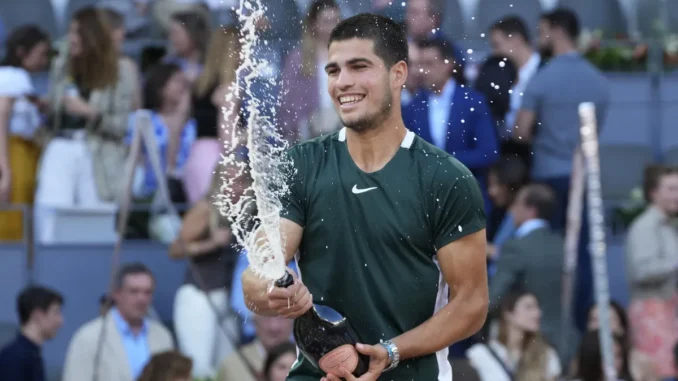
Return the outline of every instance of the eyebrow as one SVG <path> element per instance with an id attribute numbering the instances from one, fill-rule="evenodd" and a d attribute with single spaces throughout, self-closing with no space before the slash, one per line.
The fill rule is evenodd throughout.
<path id="1" fill-rule="evenodd" d="M 359 58 L 354 58 L 347 61 L 348 66 L 349 65 L 354 65 L 359 63 L 372 64 L 374 63 L 370 60 L 366 58 L 362 57 L 357 57 Z M 330 69 L 337 68 L 339 65 L 335 62 L 329 62 L 325 67 L 325 71 L 329 70 Z"/>

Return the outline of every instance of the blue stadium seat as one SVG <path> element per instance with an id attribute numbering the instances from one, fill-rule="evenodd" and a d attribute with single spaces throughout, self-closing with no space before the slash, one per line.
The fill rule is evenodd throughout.
<path id="1" fill-rule="evenodd" d="M 661 79 L 659 112 L 660 118 L 660 139 L 661 143 L 659 148 L 661 153 L 675 152 L 678 147 L 678 74 L 668 74 Z M 674 163 L 678 164 L 675 160 Z"/>
<path id="2" fill-rule="evenodd" d="M 644 168 L 655 160 L 651 146 L 640 144 L 619 144 L 617 145 L 600 145 L 600 169 L 603 200 L 615 204 L 619 204 L 629 199 L 631 190 L 642 185 Z"/>
<path id="3" fill-rule="evenodd" d="M 60 29 L 52 6 L 50 0 L 21 0 L 19 1 L 0 1 L 0 17 L 7 33 L 19 26 L 27 24 L 34 24 L 39 26 L 49 34 L 53 38 L 59 37 Z"/>
<path id="4" fill-rule="evenodd" d="M 602 144 L 642 144 L 651 146 L 653 141 L 653 133 L 651 123 L 651 116 L 654 106 L 652 102 L 653 92 L 648 74 L 616 73 L 607 75 L 610 88 L 610 102 L 607 117 L 603 123 L 600 139 Z"/>

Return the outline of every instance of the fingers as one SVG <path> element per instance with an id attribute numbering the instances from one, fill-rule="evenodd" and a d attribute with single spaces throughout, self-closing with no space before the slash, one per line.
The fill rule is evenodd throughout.
<path id="1" fill-rule="evenodd" d="M 321 380 L 322 381 L 341 381 L 341 380 L 338 376 L 331 374 L 327 374 L 325 378 L 324 376 Z"/>
<path id="2" fill-rule="evenodd" d="M 377 347 L 375 346 L 362 344 L 358 343 L 357 345 L 356 343 L 356 349 L 359 353 L 370 356 L 371 357 L 376 357 L 379 355 L 379 351 Z"/>
<path id="3" fill-rule="evenodd" d="M 296 279 L 294 284 L 287 288 L 274 287 L 269 291 L 268 296 L 269 308 L 277 312 L 281 316 L 288 318 L 295 318 L 301 315 L 310 309 L 313 304 L 312 296 L 300 280 Z"/>

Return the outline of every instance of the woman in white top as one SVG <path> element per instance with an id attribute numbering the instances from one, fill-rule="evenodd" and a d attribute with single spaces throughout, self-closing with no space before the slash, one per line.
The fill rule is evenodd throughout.
<path id="1" fill-rule="evenodd" d="M 556 352 L 542 337 L 539 332 L 540 327 L 541 311 L 536 297 L 530 293 L 522 291 L 516 291 L 507 295 L 501 303 L 499 311 L 499 329 L 497 337 L 486 343 L 477 344 L 468 349 L 466 354 L 471 364 L 477 371 L 482 381 L 554 381 L 561 375 L 561 366 Z"/>
<path id="2" fill-rule="evenodd" d="M 6 45 L 6 55 L 0 64 L 0 203 L 31 204 L 33 200 L 37 167 L 40 152 L 33 140 L 36 132 L 42 123 L 40 112 L 40 103 L 37 99 L 29 73 L 42 71 L 47 68 L 50 43 L 48 35 L 36 26 L 28 25 L 16 28 L 8 37 Z M 0 240 L 21 240 L 23 236 L 21 211 L 0 211 Z"/>

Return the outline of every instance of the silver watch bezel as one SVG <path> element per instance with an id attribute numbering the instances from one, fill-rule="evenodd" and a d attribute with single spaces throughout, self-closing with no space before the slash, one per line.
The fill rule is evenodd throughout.
<path id="1" fill-rule="evenodd" d="M 400 356 L 398 348 L 394 343 L 390 341 L 386 341 L 379 343 L 387 349 L 390 362 L 389 366 L 382 371 L 385 372 L 392 370 L 398 366 L 400 360 Z"/>

